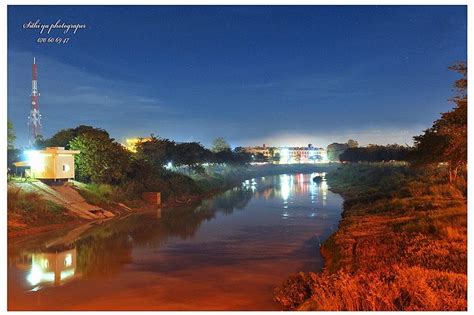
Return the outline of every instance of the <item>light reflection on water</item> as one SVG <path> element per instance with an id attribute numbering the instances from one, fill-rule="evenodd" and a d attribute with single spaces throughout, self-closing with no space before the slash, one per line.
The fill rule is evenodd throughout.
<path id="1" fill-rule="evenodd" d="M 135 214 L 117 221 L 94 225 L 86 229 L 79 227 L 61 236 L 55 236 L 37 243 L 29 241 L 21 245 L 10 246 L 8 278 L 9 304 L 10 309 L 200 309 L 277 309 L 271 298 L 271 290 L 293 272 L 304 270 L 316 271 L 323 266 L 318 247 L 337 225 L 340 215 L 342 199 L 328 189 L 324 174 L 313 173 L 259 177 L 244 181 L 242 185 L 210 199 L 202 201 L 198 206 L 156 210 L 152 212 Z M 217 300 L 208 296 L 219 296 Z M 120 292 L 127 295 L 121 298 Z"/>

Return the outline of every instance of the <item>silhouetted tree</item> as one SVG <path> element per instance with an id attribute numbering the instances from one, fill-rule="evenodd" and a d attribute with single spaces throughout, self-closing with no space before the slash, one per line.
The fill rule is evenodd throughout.
<path id="1" fill-rule="evenodd" d="M 203 171 L 199 166 L 204 163 L 209 162 L 213 160 L 213 153 L 209 150 L 203 147 L 200 143 L 196 142 L 189 142 L 187 143 L 181 143 L 176 145 L 176 156 L 175 161 L 176 165 L 185 165 L 199 171 Z"/>
<path id="2" fill-rule="evenodd" d="M 347 143 L 347 146 L 350 148 L 354 148 L 358 147 L 358 142 L 352 139 L 349 139 Z"/>
<path id="3" fill-rule="evenodd" d="M 136 145 L 136 157 L 148 163 L 154 167 L 160 169 L 166 164 L 170 162 L 175 164 L 176 156 L 176 146 L 175 142 L 170 140 L 157 137 L 151 135 L 150 139 L 143 141 L 138 142 Z"/>
<path id="4" fill-rule="evenodd" d="M 14 132 L 13 125 L 10 121 L 7 121 L 7 149 L 10 150 L 14 149 L 15 147 L 16 136 Z"/>
<path id="5" fill-rule="evenodd" d="M 347 144 L 337 143 L 333 143 L 327 146 L 327 156 L 329 161 L 331 161 L 335 162 L 339 161 L 339 157 L 348 147 L 348 145 Z"/>
<path id="6" fill-rule="evenodd" d="M 109 136 L 108 132 L 103 129 L 85 125 L 81 125 L 74 128 L 63 129 L 59 131 L 50 138 L 44 139 L 41 137 L 37 138 L 35 144 L 35 148 L 56 147 L 64 147 L 69 150 L 69 142 L 78 136 L 83 134 L 90 133 L 94 135 L 100 135 L 108 138 Z"/>
<path id="7" fill-rule="evenodd" d="M 455 81 L 454 87 L 457 94 L 451 101 L 456 105 L 452 110 L 442 114 L 440 119 L 436 120 L 430 128 L 426 129 L 422 135 L 414 136 L 415 145 L 415 149 L 411 157 L 412 161 L 415 165 L 431 165 L 443 162 L 448 163 L 449 173 L 449 181 L 452 182 L 458 177 L 459 171 L 465 173 L 467 165 L 467 67 L 465 63 L 460 62 L 453 65 L 450 69 L 459 73 L 462 77 Z"/>
<path id="8" fill-rule="evenodd" d="M 223 151 L 230 150 L 230 146 L 227 141 L 223 138 L 221 137 L 217 137 L 219 138 L 214 139 L 213 144 L 211 150 L 212 152 L 217 153 Z"/>
<path id="9" fill-rule="evenodd" d="M 408 155 L 411 149 L 412 148 L 395 144 L 394 144 L 392 145 L 383 146 L 381 145 L 374 145 L 366 147 L 357 147 L 347 148 L 340 156 L 340 161 L 355 162 L 372 162 L 405 161 L 408 159 Z"/>

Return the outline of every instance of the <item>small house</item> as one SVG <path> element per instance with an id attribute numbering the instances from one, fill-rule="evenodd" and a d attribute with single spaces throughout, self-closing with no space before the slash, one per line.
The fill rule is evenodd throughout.
<path id="1" fill-rule="evenodd" d="M 63 147 L 48 147 L 43 150 L 30 150 L 25 152 L 27 159 L 26 163 L 30 168 L 28 171 L 30 177 L 45 180 L 61 180 L 74 179 L 75 175 L 74 159 L 74 155 L 81 152 L 77 150 L 67 150 Z"/>

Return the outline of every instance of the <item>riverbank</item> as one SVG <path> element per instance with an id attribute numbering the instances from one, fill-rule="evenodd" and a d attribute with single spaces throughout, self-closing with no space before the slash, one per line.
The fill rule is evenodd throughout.
<path id="1" fill-rule="evenodd" d="M 384 165 L 343 165 L 328 175 L 330 188 L 344 197 L 344 209 L 338 230 L 323 245 L 321 251 L 326 260 L 323 273 L 300 273 L 290 276 L 287 281 L 274 290 L 274 299 L 287 309 L 306 310 L 376 310 L 380 311 L 447 310 L 467 310 L 467 201 L 463 185 L 456 186 L 448 184 L 439 170 L 429 171 L 415 171 L 404 166 Z"/>
<path id="2" fill-rule="evenodd" d="M 337 225 L 342 207 L 342 197 L 327 190 L 327 185 L 311 181 L 315 174 L 278 175 L 254 178 L 222 193 L 194 205 L 187 205 L 152 211 L 137 212 L 114 220 L 92 222 L 85 226 L 12 240 L 8 243 L 9 255 L 9 309 L 14 310 L 178 310 L 281 310 L 278 304 L 272 301 L 272 286 L 285 280 L 286 276 L 303 265 L 306 271 L 321 267 L 324 261 L 310 241 L 326 238 Z M 32 263 L 44 258 L 61 257 L 72 252 L 76 268 L 73 276 L 55 285 L 48 278 L 34 285 L 29 282 Z M 125 297 L 126 303 L 116 304 Z"/>
<path id="3" fill-rule="evenodd" d="M 242 181 L 256 177 L 285 174 L 320 172 L 327 172 L 338 166 L 333 164 L 301 164 L 283 165 L 263 164 L 261 165 L 233 166 L 216 165 L 206 168 L 205 173 L 193 173 L 188 176 L 189 181 L 182 181 L 179 194 L 169 193 L 162 195 L 162 204 L 158 207 L 163 208 L 186 204 L 193 204 L 241 184 Z M 8 194 L 8 238 L 36 234 L 59 228 L 84 224 L 88 221 L 74 215 L 61 206 L 44 198 L 36 191 L 29 191 L 13 183 L 9 183 Z M 118 218 L 125 213 L 148 210 L 154 207 L 141 200 L 139 196 L 126 194 L 127 187 L 98 184 L 86 184 L 74 181 L 73 185 L 87 202 L 100 207 L 115 214 Z"/>

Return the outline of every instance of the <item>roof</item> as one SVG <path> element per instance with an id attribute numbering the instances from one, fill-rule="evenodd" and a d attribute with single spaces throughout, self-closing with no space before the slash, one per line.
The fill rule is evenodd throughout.
<path id="1" fill-rule="evenodd" d="M 31 165 L 26 161 L 18 161 L 20 162 L 15 162 L 13 163 L 15 167 L 27 167 Z"/>
<path id="2" fill-rule="evenodd" d="M 40 153 L 51 154 L 78 154 L 81 152 L 78 150 L 67 150 L 63 147 L 47 147 L 46 149 L 40 150 L 32 150 Z"/>

